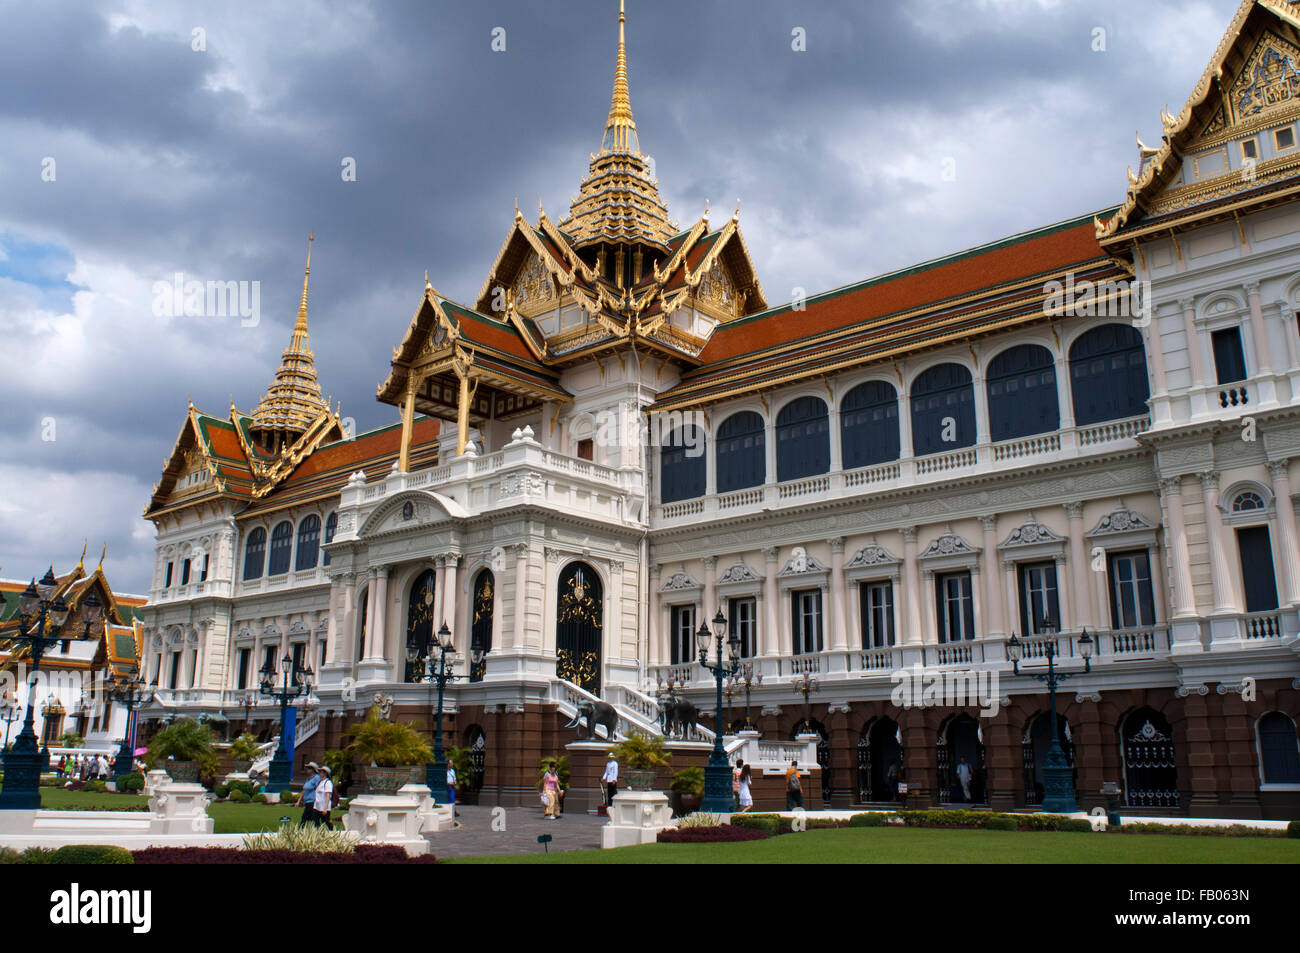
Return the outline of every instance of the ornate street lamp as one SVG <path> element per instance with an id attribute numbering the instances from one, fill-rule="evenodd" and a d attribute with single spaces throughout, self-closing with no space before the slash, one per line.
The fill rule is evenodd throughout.
<path id="1" fill-rule="evenodd" d="M 762 680 L 762 673 L 756 672 L 752 663 L 745 663 L 740 668 L 737 678 L 738 682 L 743 688 L 745 695 L 745 730 L 756 730 L 750 716 L 750 701 L 751 689 L 756 686 L 761 686 Z"/>
<path id="2" fill-rule="evenodd" d="M 62 632 L 63 627 L 69 620 L 70 610 L 61 595 L 54 595 L 58 585 L 51 566 L 38 585 L 34 580 L 20 596 L 17 616 L 20 626 L 6 638 L 14 645 L 26 644 L 29 648 L 31 667 L 27 709 L 23 727 L 12 748 L 4 753 L 5 776 L 3 788 L 0 792 L 0 810 L 35 810 L 40 808 L 39 778 L 42 768 L 48 766 L 48 753 L 43 766 L 34 728 L 34 722 L 37 673 L 42 655 L 59 641 L 90 639 L 91 627 L 101 618 L 102 608 L 95 590 L 91 588 L 80 602 L 82 634 Z"/>
<path id="3" fill-rule="evenodd" d="M 741 683 L 736 675 L 732 675 L 725 680 L 723 691 L 723 695 L 726 700 L 727 724 L 727 733 L 733 733 L 733 726 L 732 703 L 733 699 L 741 693 L 742 689 Z"/>
<path id="4" fill-rule="evenodd" d="M 739 654 L 741 650 L 741 639 L 733 632 L 728 642 L 730 661 L 723 658 L 723 642 L 728 622 L 719 609 L 713 620 L 713 633 L 703 620 L 696 634 L 700 665 L 714 675 L 716 688 L 716 709 L 718 716 L 715 722 L 715 740 L 706 771 L 705 793 L 700 809 L 705 812 L 723 814 L 731 813 L 734 808 L 731 786 L 731 770 L 723 747 L 722 704 L 722 687 L 724 677 L 735 674 L 739 667 Z M 712 664 L 708 660 L 708 649 L 711 638 L 715 645 Z"/>
<path id="5" fill-rule="evenodd" d="M 1078 812 L 1074 788 L 1073 773 L 1059 741 L 1056 695 L 1058 683 L 1079 673 L 1063 673 L 1055 669 L 1056 642 L 1055 637 L 1057 629 L 1053 620 L 1047 619 L 1042 627 L 1044 636 L 1043 652 L 1049 662 L 1047 674 L 1031 672 L 1022 674 L 1046 683 L 1049 692 L 1051 742 L 1043 771 L 1044 785 L 1043 812 L 1069 814 Z M 1094 643 L 1085 628 L 1078 642 L 1079 652 L 1085 663 L 1084 673 L 1089 672 Z M 1024 644 L 1014 634 L 1007 646 L 1015 674 L 1020 676 L 1019 664 L 1022 657 Z"/>
<path id="6" fill-rule="evenodd" d="M 814 733 L 810 715 L 810 696 L 819 692 L 820 685 L 818 680 L 805 671 L 800 681 L 794 685 L 795 691 L 803 695 L 804 699 L 804 718 L 802 724 L 802 733 Z"/>
<path id="7" fill-rule="evenodd" d="M 124 730 L 124 736 L 114 766 L 114 780 L 120 783 L 124 777 L 132 772 L 134 753 L 135 724 L 138 711 L 153 701 L 156 691 L 154 687 L 133 674 L 116 680 L 110 690 L 110 698 L 126 709 L 128 717 Z"/>
<path id="8" fill-rule="evenodd" d="M 423 658 L 424 668 L 419 680 L 436 683 L 438 689 L 435 722 L 433 761 L 426 765 L 425 783 L 433 796 L 435 803 L 443 803 L 447 785 L 447 767 L 442 735 L 442 725 L 446 682 L 464 677 L 447 672 L 447 658 L 450 653 L 454 657 L 454 641 L 451 632 L 445 621 L 431 640 L 428 654 Z M 485 653 L 480 647 L 471 649 L 471 660 L 473 665 L 481 664 Z M 417 661 L 412 652 L 411 661 Z"/>
<path id="9" fill-rule="evenodd" d="M 314 685 L 314 673 L 310 667 L 301 666 L 286 653 L 280 664 L 283 675 L 281 688 L 275 687 L 276 673 L 269 658 L 259 671 L 260 681 L 259 690 L 262 694 L 278 700 L 280 707 L 280 732 L 279 743 L 270 765 L 269 777 L 266 786 L 267 793 L 279 793 L 289 788 L 292 782 L 292 761 L 288 753 L 286 742 L 287 724 L 287 710 L 289 701 L 311 692 Z"/>

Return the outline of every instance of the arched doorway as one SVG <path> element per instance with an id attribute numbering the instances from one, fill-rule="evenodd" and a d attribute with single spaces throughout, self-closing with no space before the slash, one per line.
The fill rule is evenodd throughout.
<path id="1" fill-rule="evenodd" d="M 1022 740 L 1022 758 L 1024 769 L 1024 802 L 1027 807 L 1041 804 L 1044 796 L 1044 779 L 1043 770 L 1046 765 L 1051 742 L 1050 712 L 1039 712 L 1028 722 Z M 1077 769 L 1074 764 L 1072 739 L 1067 719 L 1058 716 L 1058 739 L 1067 762 L 1071 768 L 1075 768 L 1076 790 L 1077 786 Z"/>
<path id="2" fill-rule="evenodd" d="M 825 726 L 815 719 L 811 719 L 807 721 L 801 721 L 797 732 L 814 733 L 818 736 L 816 755 L 821 775 L 821 784 L 823 801 L 825 805 L 829 805 L 833 792 L 831 772 L 831 748 L 829 734 Z"/>
<path id="3" fill-rule="evenodd" d="M 858 744 L 858 800 L 862 803 L 899 801 L 898 784 L 902 780 L 903 762 L 903 753 L 900 728 L 894 720 L 886 717 L 876 719 L 867 726 Z"/>
<path id="4" fill-rule="evenodd" d="M 962 714 L 949 719 L 939 731 L 936 750 L 936 760 L 938 772 L 938 800 L 943 803 L 985 804 L 986 800 L 985 752 L 979 723 L 968 715 Z M 963 775 L 967 776 L 967 783 L 963 784 Z M 968 773 L 962 765 L 970 766 Z"/>
<path id="5" fill-rule="evenodd" d="M 469 793 L 476 799 L 483 786 L 485 776 L 486 758 L 486 737 L 482 727 L 475 725 L 469 728 L 467 732 L 467 745 L 474 770 L 469 786 Z"/>
<path id="6" fill-rule="evenodd" d="M 1175 748 L 1169 723 L 1160 713 L 1149 707 L 1135 710 L 1123 722 L 1121 728 L 1125 805 L 1131 807 L 1177 808 L 1179 800 Z"/>
<path id="7" fill-rule="evenodd" d="M 476 575 L 473 593 L 471 635 L 471 652 L 478 650 L 484 654 L 477 664 L 473 663 L 471 654 L 470 681 L 481 681 L 484 677 L 487 653 L 491 651 L 495 589 L 493 573 L 488 569 L 484 569 Z"/>
<path id="8" fill-rule="evenodd" d="M 429 653 L 434 628 L 435 576 L 433 570 L 426 570 L 419 575 L 411 585 L 408 598 L 408 618 L 404 682 L 419 682 L 424 672 L 424 659 Z"/>
<path id="9" fill-rule="evenodd" d="M 600 694 L 601 648 L 603 622 L 603 593 L 599 576 L 593 568 L 583 562 L 574 562 L 565 567 L 559 577 L 556 632 L 557 676 L 569 681 L 594 694 Z"/>

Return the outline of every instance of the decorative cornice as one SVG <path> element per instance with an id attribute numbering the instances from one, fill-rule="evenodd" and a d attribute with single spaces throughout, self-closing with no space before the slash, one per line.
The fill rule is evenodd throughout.
<path id="1" fill-rule="evenodd" d="M 815 574 L 823 574 L 827 572 L 827 567 L 822 564 L 813 556 L 807 553 L 805 547 L 795 547 L 792 552 L 792 557 L 787 562 L 783 570 L 779 573 L 777 577 L 786 577 Z"/>
<path id="2" fill-rule="evenodd" d="M 918 559 L 932 559 L 956 556 L 977 556 L 980 550 L 972 546 L 962 537 L 953 533 L 947 533 L 932 541 L 923 552 L 919 555 Z"/>
<path id="3" fill-rule="evenodd" d="M 1065 539 L 1052 531 L 1049 527 L 1044 524 L 1031 520 L 1012 530 L 1005 540 L 998 546 L 999 550 L 1049 543 L 1064 543 Z"/>
<path id="4" fill-rule="evenodd" d="M 742 562 L 734 565 L 726 570 L 718 577 L 717 582 L 718 586 L 731 584 L 761 582 L 761 577 Z"/>
<path id="5" fill-rule="evenodd" d="M 1153 531 L 1157 528 L 1138 512 L 1122 508 L 1103 516 L 1092 530 L 1085 534 L 1088 538 L 1138 531 Z"/>
<path id="6" fill-rule="evenodd" d="M 881 546 L 873 544 L 859 550 L 845 566 L 845 570 L 859 568 L 881 566 L 898 566 L 902 561 L 894 556 Z"/>
<path id="7" fill-rule="evenodd" d="M 702 585 L 683 570 L 672 574 L 659 588 L 659 592 L 699 590 Z"/>

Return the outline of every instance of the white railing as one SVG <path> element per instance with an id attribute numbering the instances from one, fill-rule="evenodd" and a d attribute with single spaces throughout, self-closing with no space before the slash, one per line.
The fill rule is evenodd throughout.
<path id="1" fill-rule="evenodd" d="M 803 655 L 790 658 L 790 671 L 791 675 L 818 674 L 822 671 L 821 655 Z"/>
<path id="2" fill-rule="evenodd" d="M 975 447 L 950 453 L 920 457 L 916 459 L 916 473 L 921 474 L 926 474 L 946 472 L 976 465 L 978 457 Z"/>
<path id="3" fill-rule="evenodd" d="M 830 478 L 828 474 L 798 481 L 778 484 L 779 499 L 786 499 L 824 493 L 830 488 Z"/>
<path id="4" fill-rule="evenodd" d="M 704 510 L 704 499 L 696 499 L 664 505 L 661 510 L 663 518 L 670 519 L 699 514 Z"/>
<path id="5" fill-rule="evenodd" d="M 993 447 L 995 461 L 1000 462 L 1051 453 L 1060 452 L 1061 442 L 1059 432 L 1028 437 L 1023 439 L 996 444 Z"/>
<path id="6" fill-rule="evenodd" d="M 864 650 L 859 653 L 861 670 L 869 672 L 890 671 L 900 667 L 897 649 L 893 648 Z"/>
<path id="7" fill-rule="evenodd" d="M 658 701 L 628 685 L 615 684 L 608 687 L 607 692 L 610 703 L 618 707 L 625 707 L 636 713 L 647 723 L 658 724 L 660 719 L 660 711 Z"/>
<path id="8" fill-rule="evenodd" d="M 848 488 L 855 488 L 895 480 L 900 477 L 901 467 L 898 461 L 878 466 L 847 471 L 844 475 L 844 485 Z"/>
<path id="9" fill-rule="evenodd" d="M 662 732 L 656 720 L 647 718 L 624 705 L 608 700 L 603 700 L 594 694 L 567 680 L 558 678 L 550 683 L 549 699 L 566 717 L 575 718 L 578 713 L 578 706 L 584 701 L 593 703 L 600 702 L 612 705 L 620 719 L 615 739 L 620 735 L 626 737 L 628 731 L 634 729 L 650 736 L 662 736 Z M 597 737 L 592 726 L 588 725 L 588 738 L 594 741 Z"/>
<path id="10" fill-rule="evenodd" d="M 1116 659 L 1139 658 L 1148 658 L 1167 648 L 1167 629 L 1163 627 L 1150 627 L 1118 630 L 1114 630 L 1098 636 L 1099 645 L 1104 646 L 1108 643 L 1111 657 Z"/>
<path id="11" fill-rule="evenodd" d="M 727 493 L 718 497 L 718 509 L 733 509 L 739 507 L 761 504 L 764 498 L 764 492 L 762 488 L 754 488 Z"/>
<path id="12" fill-rule="evenodd" d="M 620 484 L 620 476 L 617 470 L 589 461 L 569 456 L 550 450 L 542 450 L 543 458 L 546 465 L 554 469 L 575 474 L 593 480 L 616 485 Z"/>
<path id="13" fill-rule="evenodd" d="M 1146 416 L 1106 422 L 1094 425 L 1078 428 L 1076 438 L 1079 447 L 1088 447 L 1117 440 L 1134 438 L 1149 429 L 1151 424 L 1150 418 Z"/>
<path id="14" fill-rule="evenodd" d="M 1245 638 L 1250 640 L 1279 638 L 1285 635 L 1282 624 L 1282 616 L 1280 611 L 1275 611 L 1245 614 L 1241 618 Z"/>
<path id="15" fill-rule="evenodd" d="M 969 665 L 983 661 L 983 644 L 978 642 L 970 641 L 925 646 L 925 656 L 927 665 L 932 666 L 955 665 Z"/>

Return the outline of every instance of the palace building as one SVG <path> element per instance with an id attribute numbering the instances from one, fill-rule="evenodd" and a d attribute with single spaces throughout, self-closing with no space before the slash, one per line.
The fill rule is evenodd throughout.
<path id="1" fill-rule="evenodd" d="M 621 12 L 614 89 L 601 143 L 567 215 L 527 220 L 517 207 L 476 299 L 455 303 L 425 281 L 376 396 L 400 413 L 400 425 L 351 436 L 320 391 L 308 339 L 307 279 L 289 347 L 266 395 L 252 412 L 210 417 L 191 406 L 145 515 L 157 526 L 157 568 L 143 618 L 146 674 L 161 688 L 157 714 L 273 715 L 256 693 L 257 671 L 287 655 L 317 671 L 320 685 L 295 730 L 301 760 L 333 747 L 378 696 L 400 716 L 428 723 L 431 687 L 420 679 L 432 634 L 446 622 L 461 660 L 447 700 L 449 742 L 474 749 L 485 803 L 534 803 L 537 761 L 565 749 L 577 704 L 597 696 L 616 707 L 622 728 L 659 733 L 665 687 L 707 713 L 677 764 L 701 763 L 713 730 L 755 725 L 760 769 L 805 756 L 828 805 L 893 803 L 904 778 L 909 807 L 967 802 L 1007 810 L 1038 805 L 1050 732 L 1042 673 L 1049 650 L 1069 680 L 1058 696 L 1061 735 L 1083 808 L 1102 804 L 1101 785 L 1118 783 L 1125 813 L 1294 818 L 1300 810 L 1300 547 L 1292 486 L 1300 457 L 1300 4 L 1245 0 L 1182 111 L 1164 115 L 1161 144 L 1144 147 L 1117 206 L 791 303 L 768 302 L 735 215 L 681 226 L 671 220 L 637 138 Z M 751 689 L 736 688 L 718 719 L 712 680 L 696 662 L 695 632 L 720 610 L 741 641 Z M 574 786 L 596 788 L 596 776 L 575 755 Z M 968 798 L 954 773 L 963 758 L 975 772 Z M 1013 635 L 1025 654 L 1016 675 L 1007 650 Z"/>

